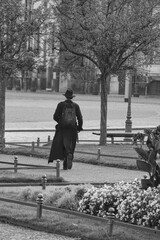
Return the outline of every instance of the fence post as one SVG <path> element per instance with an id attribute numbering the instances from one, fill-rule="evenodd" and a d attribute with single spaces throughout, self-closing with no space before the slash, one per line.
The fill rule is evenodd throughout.
<path id="1" fill-rule="evenodd" d="M 113 232 L 113 225 L 115 217 L 114 211 L 115 213 L 114 207 L 113 209 L 112 207 L 108 209 L 108 213 L 109 223 L 109 228 L 108 235 L 111 236 L 112 236 Z"/>
<path id="2" fill-rule="evenodd" d="M 45 174 L 42 176 L 41 182 L 42 184 L 42 189 L 45 190 L 46 188 L 47 178 Z"/>
<path id="3" fill-rule="evenodd" d="M 61 160 L 57 159 L 56 164 L 56 177 L 59 178 L 60 176 L 60 161 Z"/>
<path id="4" fill-rule="evenodd" d="M 48 136 L 48 144 L 50 141 L 50 136 Z"/>
<path id="5" fill-rule="evenodd" d="M 38 136 L 37 141 L 37 147 L 41 146 L 40 145 L 40 138 Z"/>
<path id="6" fill-rule="evenodd" d="M 32 142 L 32 151 L 34 151 L 35 144 L 36 143 Z"/>
<path id="7" fill-rule="evenodd" d="M 17 168 L 18 160 L 16 155 L 14 158 L 14 172 L 17 173 Z"/>
<path id="8" fill-rule="evenodd" d="M 42 212 L 43 198 L 43 194 L 41 193 L 39 193 L 36 200 L 37 204 L 37 218 L 39 218 L 39 220 L 42 216 Z"/>
<path id="9" fill-rule="evenodd" d="M 114 144 L 114 137 L 112 135 L 111 139 L 111 143 Z"/>
<path id="10" fill-rule="evenodd" d="M 100 156 L 101 152 L 100 154 L 101 149 L 99 148 L 98 147 L 97 156 L 97 160 L 100 160 Z"/>
<path id="11" fill-rule="evenodd" d="M 2 141 L 2 148 L 5 148 L 5 138 L 3 138 Z"/>

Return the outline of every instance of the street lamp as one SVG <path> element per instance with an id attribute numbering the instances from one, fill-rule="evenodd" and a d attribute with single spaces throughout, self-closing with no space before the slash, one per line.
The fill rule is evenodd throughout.
<path id="1" fill-rule="evenodd" d="M 132 127 L 131 112 L 131 103 L 132 87 L 132 77 L 130 71 L 127 71 L 127 76 L 125 76 L 129 78 L 128 81 L 129 79 L 129 84 L 128 99 L 128 103 L 127 114 L 126 119 L 127 117 L 125 124 L 125 132 L 132 132 Z"/>

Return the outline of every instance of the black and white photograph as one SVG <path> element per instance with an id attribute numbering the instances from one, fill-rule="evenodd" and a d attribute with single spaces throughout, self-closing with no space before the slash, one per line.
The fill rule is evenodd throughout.
<path id="1" fill-rule="evenodd" d="M 160 235 L 160 0 L 0 0 L 0 240 L 133 240 L 160 240 Z"/>

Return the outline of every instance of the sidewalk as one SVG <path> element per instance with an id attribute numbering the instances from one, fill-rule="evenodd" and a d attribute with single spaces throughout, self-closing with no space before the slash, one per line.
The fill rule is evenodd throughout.
<path id="1" fill-rule="evenodd" d="M 114 183 L 120 181 L 128 181 L 133 180 L 137 178 L 141 179 L 147 173 L 136 170 L 131 170 L 118 168 L 102 166 L 95 165 L 77 162 L 73 162 L 73 166 L 71 170 L 66 171 L 62 169 L 62 163 L 60 163 L 60 175 L 63 179 L 71 184 L 72 183 Z M 47 159 L 23 156 L 18 156 L 18 162 L 21 163 L 45 165 L 48 166 Z M 19 173 L 23 173 L 27 174 L 27 173 L 36 175 L 42 177 L 44 174 L 52 176 L 51 175 L 55 176 L 56 174 L 55 170 L 51 169 L 34 169 L 32 170 L 18 170 Z M 14 162 L 13 161 L 15 156 L 11 155 L 0 154 L 0 161 Z M 54 166 L 55 166 L 57 162 L 53 162 L 54 163 L 49 165 Z"/>

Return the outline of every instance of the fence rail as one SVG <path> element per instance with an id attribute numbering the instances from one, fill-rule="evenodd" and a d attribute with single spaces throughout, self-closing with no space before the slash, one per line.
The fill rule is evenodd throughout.
<path id="1" fill-rule="evenodd" d="M 92 155 L 97 156 L 97 160 L 100 160 L 101 157 L 108 157 L 119 158 L 119 157 L 127 159 L 134 159 L 135 161 L 135 157 L 122 155 L 121 156 L 112 154 L 103 154 L 102 155 L 101 150 L 99 147 L 97 153 L 95 152 L 91 152 L 81 151 L 75 150 L 75 153 L 87 155 Z M 36 146 L 34 142 L 27 142 L 27 145 L 24 145 L 24 143 L 18 144 L 16 142 L 14 143 L 6 143 L 6 144 L 14 146 L 18 146 L 31 149 L 31 151 L 33 154 L 35 150 L 40 148 L 41 149 L 48 149 L 48 147 L 43 146 L 39 147 L 41 146 Z"/>
<path id="2" fill-rule="evenodd" d="M 112 143 L 110 144 L 119 143 L 133 143 L 133 137 L 136 132 L 137 134 L 137 130 L 142 132 L 145 128 L 138 127 L 136 128 L 132 128 L 132 132 L 125 132 L 125 128 L 108 128 L 107 131 L 107 143 Z M 40 141 L 40 137 L 37 137 L 37 141 L 6 141 L 6 139 L 3 140 L 3 147 L 5 148 L 6 145 L 8 145 L 16 147 L 20 147 L 31 148 L 32 153 L 33 152 L 37 149 L 39 148 L 44 149 L 48 149 L 48 146 L 51 142 L 50 137 L 49 135 L 47 141 Z M 4 131 L 7 133 L 22 133 L 24 132 L 26 136 L 26 133 L 47 132 L 55 132 L 55 129 L 8 129 Z M 93 136 L 97 136 L 97 140 L 93 139 L 89 139 L 85 140 L 80 139 L 78 140 L 79 142 L 92 143 L 98 143 L 99 141 L 100 130 L 98 129 L 84 129 L 83 132 L 92 132 Z M 94 153 L 83 152 L 85 154 L 89 154 L 98 155 L 97 159 L 100 159 L 100 156 L 112 157 L 116 157 L 117 156 L 109 155 L 104 155 L 100 153 L 100 150 L 98 154 Z M 141 144 L 145 144 L 145 137 L 144 140 Z M 153 127 L 149 127 L 147 128 L 154 129 Z M 124 155 L 124 158 L 131 158 L 129 157 L 125 157 Z M 78 152 L 81 153 L 83 153 L 82 152 Z"/>
<path id="3" fill-rule="evenodd" d="M 108 128 L 107 131 L 107 142 L 109 142 L 113 144 L 116 143 L 127 142 L 126 140 L 130 138 L 130 142 L 132 142 L 133 135 L 138 131 L 144 132 L 143 131 L 145 128 L 139 127 L 136 128 L 132 128 L 132 132 L 125 132 L 125 128 Z M 7 129 L 6 128 L 5 133 L 40 133 L 55 132 L 55 129 Z M 82 133 L 88 132 L 92 132 L 92 135 L 95 136 L 97 135 L 97 139 L 80 139 L 78 140 L 81 144 L 81 142 L 90 143 L 97 143 L 99 142 L 99 138 L 98 137 L 100 134 L 100 129 L 84 129 Z M 4 147 L 5 145 L 5 144 L 18 146 L 27 145 L 34 144 L 33 141 L 7 141 L 5 138 L 4 140 Z M 36 144 L 38 146 L 41 144 L 46 144 L 44 143 L 50 142 L 50 136 L 48 136 L 48 140 L 46 141 L 40 141 L 40 139 L 38 136 Z M 154 129 L 153 127 L 147 127 L 147 128 Z M 34 145 L 33 148 L 35 147 Z"/>
<path id="4" fill-rule="evenodd" d="M 118 225 L 127 229 L 133 229 L 137 231 L 142 231 L 149 234 L 153 235 L 154 234 L 158 236 L 160 236 L 160 230 L 136 225 L 119 221 L 115 219 L 114 209 L 112 208 L 109 209 L 108 217 L 104 218 L 91 215 L 82 213 L 81 212 L 73 211 L 65 209 L 58 208 L 45 205 L 43 205 L 43 194 L 38 194 L 36 201 L 38 203 L 24 202 L 20 201 L 11 199 L 5 198 L 0 197 L 0 201 L 9 202 L 7 203 L 17 204 L 30 207 L 35 208 L 37 209 L 37 213 L 36 217 L 40 219 L 41 217 L 42 219 L 42 211 L 44 210 L 48 210 L 51 212 L 56 212 L 73 216 L 80 217 L 85 219 L 89 219 L 94 221 L 106 223 L 106 224 L 108 227 L 108 233 L 110 237 L 111 235 L 112 237 L 114 228 L 117 224 L 118 227 Z"/>
<path id="5" fill-rule="evenodd" d="M 5 132 L 55 132 L 55 129 L 6 129 Z M 135 127 L 131 129 L 134 131 L 138 131 L 142 130 L 143 131 L 145 129 L 153 129 L 156 127 L 151 126 L 149 127 L 143 127 L 145 128 L 139 127 Z M 107 131 L 125 131 L 125 128 L 117 127 L 115 128 L 107 128 Z M 83 132 L 88 131 L 86 132 L 91 131 L 100 131 L 100 129 L 95 129 L 95 128 L 93 129 L 83 129 Z"/>
<path id="6" fill-rule="evenodd" d="M 58 158 L 56 161 L 56 165 L 55 167 L 53 166 L 40 165 L 32 164 L 28 164 L 20 163 L 19 164 L 18 159 L 15 155 L 13 162 L 4 161 L 0 161 L 0 164 L 11 165 L 13 165 L 13 167 L 8 167 L 0 168 L 0 170 L 14 170 L 14 173 L 17 173 L 18 169 L 27 169 L 25 170 L 32 169 L 55 169 L 56 171 L 56 178 L 59 178 L 60 176 L 60 161 Z"/>

